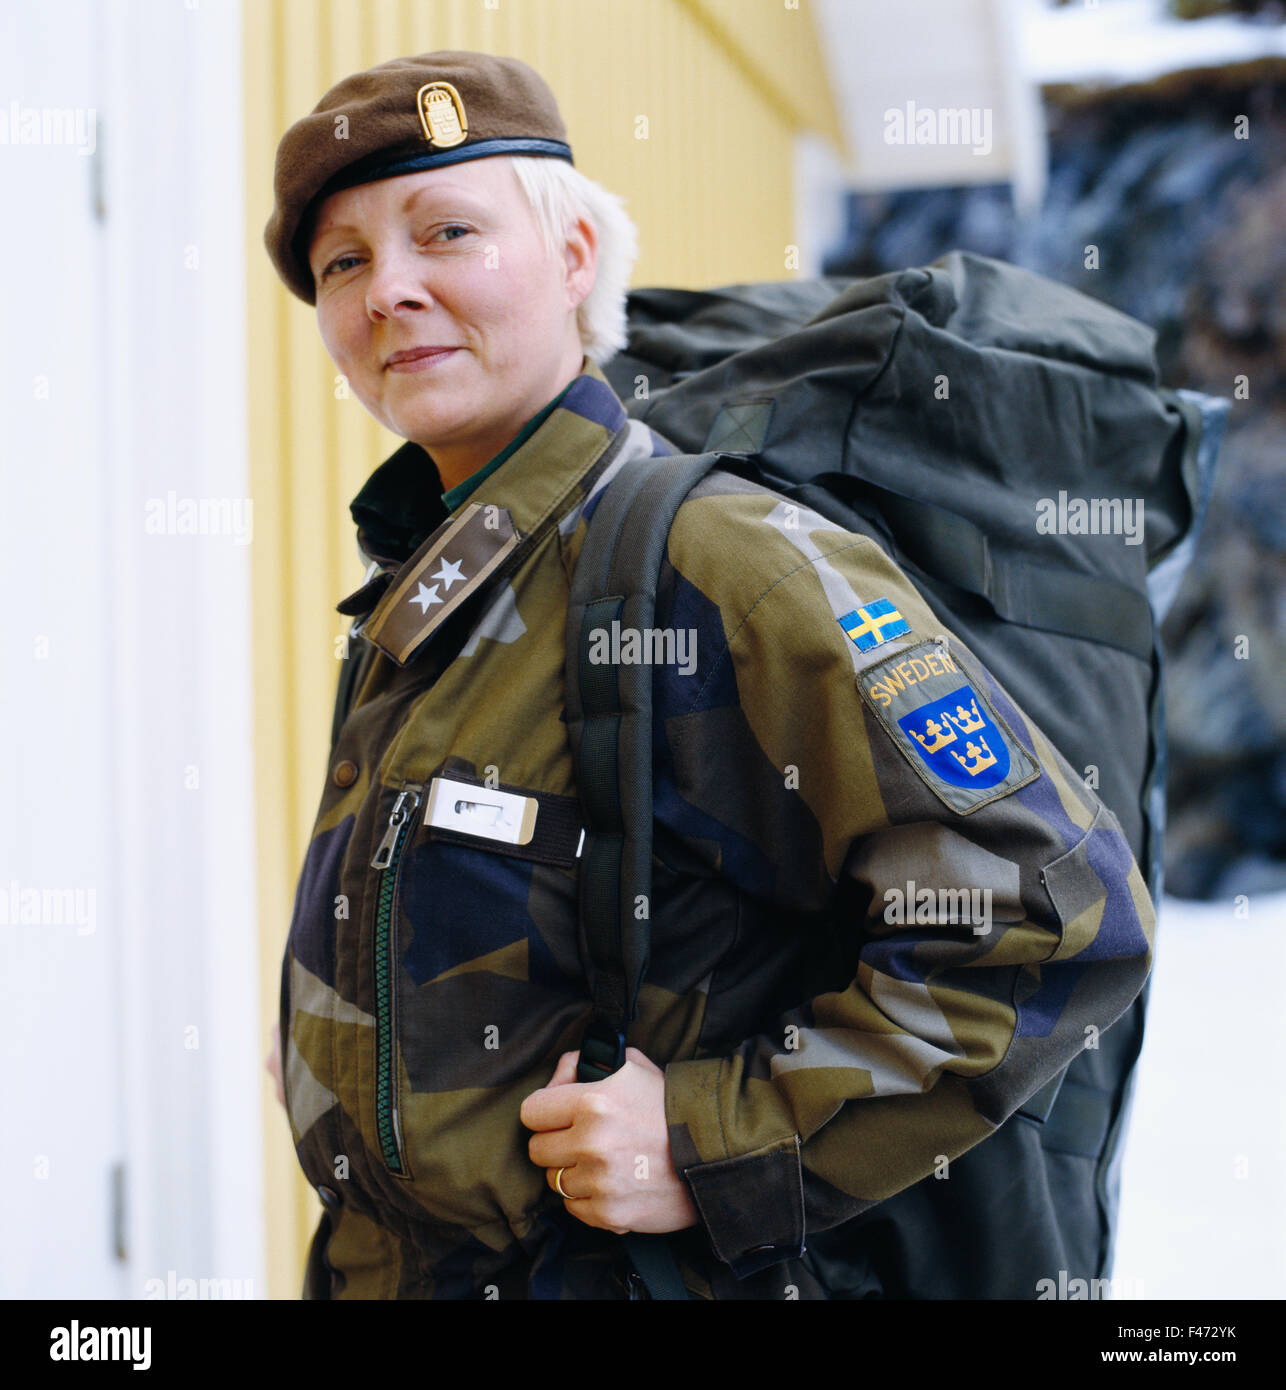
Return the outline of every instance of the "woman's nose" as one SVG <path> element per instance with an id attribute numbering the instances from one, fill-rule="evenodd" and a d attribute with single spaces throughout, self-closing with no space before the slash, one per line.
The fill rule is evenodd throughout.
<path id="1" fill-rule="evenodd" d="M 390 253 L 377 253 L 371 269 L 366 298 L 368 314 L 373 321 L 393 316 L 402 311 L 432 308 L 434 302 L 432 294 L 426 283 L 422 263 L 412 254 L 394 252 Z"/>

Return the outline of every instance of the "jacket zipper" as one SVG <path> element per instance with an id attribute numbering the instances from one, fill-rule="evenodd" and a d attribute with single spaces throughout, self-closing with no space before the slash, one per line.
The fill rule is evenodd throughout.
<path id="1" fill-rule="evenodd" d="M 380 871 L 375 928 L 375 970 L 377 1042 L 376 1069 L 376 1123 L 380 1147 L 387 1166 L 393 1173 L 405 1175 L 406 1170 L 397 1102 L 394 1063 L 396 1028 L 396 942 L 393 927 L 397 877 L 403 850 L 419 804 L 422 785 L 404 787 L 396 798 L 385 831 L 371 861 L 371 868 Z"/>

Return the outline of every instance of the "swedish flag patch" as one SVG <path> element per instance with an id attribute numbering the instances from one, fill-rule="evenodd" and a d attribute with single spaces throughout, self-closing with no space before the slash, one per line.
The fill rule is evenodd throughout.
<path id="1" fill-rule="evenodd" d="M 888 598 L 880 598 L 869 604 L 860 606 L 839 618 L 839 623 L 849 637 L 861 651 L 868 651 L 894 638 L 910 632 L 910 625 Z"/>

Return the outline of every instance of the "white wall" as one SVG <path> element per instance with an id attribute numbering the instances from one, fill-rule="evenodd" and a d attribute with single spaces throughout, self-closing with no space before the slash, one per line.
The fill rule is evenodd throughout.
<path id="1" fill-rule="evenodd" d="M 843 247 L 847 236 L 846 197 L 849 187 L 847 171 L 829 142 L 810 132 L 796 135 L 794 149 L 795 244 L 799 253 L 798 274 L 802 279 L 822 275 L 822 265 L 827 254 Z"/>
<path id="2" fill-rule="evenodd" d="M 833 84 L 853 154 L 852 185 L 861 191 L 1011 182 L 1019 208 L 1038 207 L 1046 177 L 1045 125 L 1037 91 L 1024 65 L 1022 5 L 1015 0 L 816 0 L 816 13 Z M 948 112 L 970 115 L 968 139 L 962 126 Z"/>
<path id="3" fill-rule="evenodd" d="M 0 548 L 4 554 L 0 702 L 0 1049 L 4 1070 L 6 1142 L 0 1149 L 5 1245 L 0 1294 L 9 1297 L 144 1297 L 148 1279 L 235 1278 L 262 1292 L 261 1064 L 257 1020 L 248 610 L 251 543 L 220 523 L 245 519 L 246 478 L 239 10 L 234 0 L 64 0 L 64 4 L 8 4 L 0 14 L 0 162 L 6 214 L 0 220 Z M 182 534 L 183 500 L 207 498 L 223 509 L 203 534 Z M 50 901 L 32 915 L 31 889 L 71 890 L 80 919 L 60 923 Z M 75 144 L 55 143 L 45 112 L 80 112 Z M 116 1250 L 114 1172 L 123 1198 L 122 1250 Z"/>

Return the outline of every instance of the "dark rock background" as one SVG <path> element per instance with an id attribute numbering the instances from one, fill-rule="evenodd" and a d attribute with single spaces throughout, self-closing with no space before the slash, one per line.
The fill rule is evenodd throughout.
<path id="1" fill-rule="evenodd" d="M 1232 398 L 1237 375 L 1248 377 L 1249 398 L 1232 401 L 1213 498 L 1195 558 L 1163 627 L 1170 759 L 1165 889 L 1179 897 L 1216 898 L 1286 889 L 1286 385 L 1286 64 L 1270 61 L 1182 74 L 1114 91 L 1046 90 L 1051 178 L 1039 214 L 1020 221 L 1006 185 L 852 196 L 847 244 L 826 260 L 825 274 L 866 275 L 929 262 L 957 246 L 1022 265 L 1112 304 L 1156 328 L 1158 361 L 1164 382 Z M 1084 269 L 1084 247 L 1099 247 L 1099 270 Z M 1238 116 L 1249 117 L 1247 140 L 1234 136 Z M 1246 659 L 1236 657 L 1239 637 L 1248 638 Z"/>

